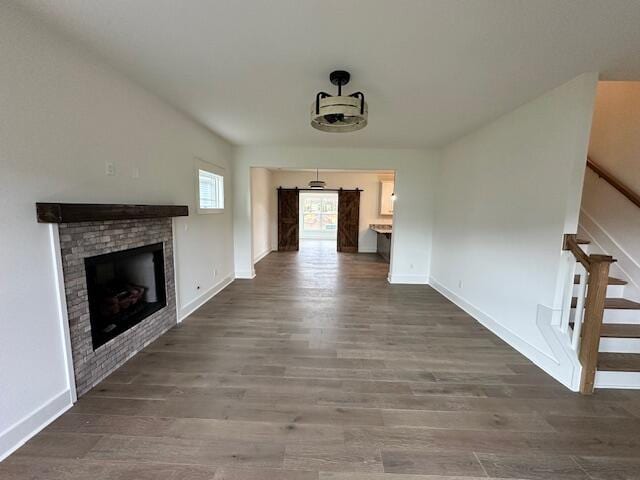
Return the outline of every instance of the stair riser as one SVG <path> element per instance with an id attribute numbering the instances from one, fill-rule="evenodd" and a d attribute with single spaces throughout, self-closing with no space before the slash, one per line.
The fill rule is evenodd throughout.
<path id="1" fill-rule="evenodd" d="M 636 324 L 640 324 L 640 310 L 609 309 L 604 311 L 604 315 L 603 320 L 604 323 L 621 323 Z"/>
<path id="2" fill-rule="evenodd" d="M 606 297 L 610 298 L 624 298 L 624 285 L 608 285 Z M 579 285 L 574 285 L 573 290 L 573 297 L 577 297 L 579 293 Z"/>
<path id="3" fill-rule="evenodd" d="M 640 389 L 640 372 L 620 372 L 598 371 L 595 378 L 595 388 L 615 388 L 636 389 Z"/>
<path id="4" fill-rule="evenodd" d="M 595 254 L 607 255 L 608 253 L 605 252 L 601 249 L 592 243 L 590 244 L 581 244 L 580 246 L 583 251 L 588 255 Z"/>
<path id="5" fill-rule="evenodd" d="M 604 311 L 603 323 L 628 324 L 640 324 L 640 310 L 630 310 L 614 309 L 609 309 Z M 571 309 L 570 321 L 573 322 L 575 315 L 575 309 Z"/>
<path id="6" fill-rule="evenodd" d="M 596 248 L 594 248 L 593 244 L 580 244 L 580 248 L 588 255 L 592 253 L 597 253 L 596 250 Z"/>
<path id="7" fill-rule="evenodd" d="M 600 352 L 619 353 L 640 353 L 640 338 L 614 338 L 606 337 L 602 339 L 601 337 L 599 350 Z"/>

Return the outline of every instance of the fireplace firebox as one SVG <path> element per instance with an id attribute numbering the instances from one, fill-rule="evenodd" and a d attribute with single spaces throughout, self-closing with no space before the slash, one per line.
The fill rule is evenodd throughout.
<path id="1" fill-rule="evenodd" d="M 86 258 L 85 263 L 92 341 L 94 350 L 141 322 L 145 318 L 166 306 L 166 297 L 163 242 Z"/>

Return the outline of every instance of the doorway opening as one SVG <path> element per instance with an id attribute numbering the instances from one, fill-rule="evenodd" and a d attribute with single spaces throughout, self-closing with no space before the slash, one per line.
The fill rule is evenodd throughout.
<path id="1" fill-rule="evenodd" d="M 337 274 L 337 265 L 341 262 L 354 262 L 373 265 L 380 264 L 380 269 L 388 271 L 392 260 L 391 247 L 395 189 L 395 172 L 391 170 L 292 169 L 275 167 L 251 167 L 252 252 L 254 267 L 265 258 L 263 265 L 270 263 L 277 255 L 270 255 L 273 251 L 288 258 L 295 264 L 305 264 L 310 263 L 327 268 Z M 322 190 L 311 183 L 324 183 Z"/>
<path id="2" fill-rule="evenodd" d="M 312 248 L 324 250 L 335 249 L 336 247 L 338 225 L 338 192 L 316 192 L 300 191 L 299 212 L 299 241 L 300 249 L 307 249 Z"/>

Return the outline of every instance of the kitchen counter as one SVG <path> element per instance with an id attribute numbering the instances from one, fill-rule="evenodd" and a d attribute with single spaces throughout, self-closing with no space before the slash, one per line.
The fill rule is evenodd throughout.
<path id="1" fill-rule="evenodd" d="M 370 224 L 370 229 L 380 234 L 391 234 L 392 232 L 392 225 L 382 224 Z"/>
<path id="2" fill-rule="evenodd" d="M 392 229 L 392 225 L 386 224 L 370 224 L 370 229 L 377 233 L 377 253 L 388 262 L 390 262 L 390 252 Z"/>

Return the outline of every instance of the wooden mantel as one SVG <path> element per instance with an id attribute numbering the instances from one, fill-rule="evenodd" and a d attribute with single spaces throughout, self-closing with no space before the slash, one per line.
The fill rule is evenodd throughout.
<path id="1" fill-rule="evenodd" d="M 73 203 L 36 203 L 37 223 L 65 223 L 135 219 L 147 219 L 169 217 L 188 216 L 188 205 L 144 205 L 122 204 L 95 204 Z"/>

